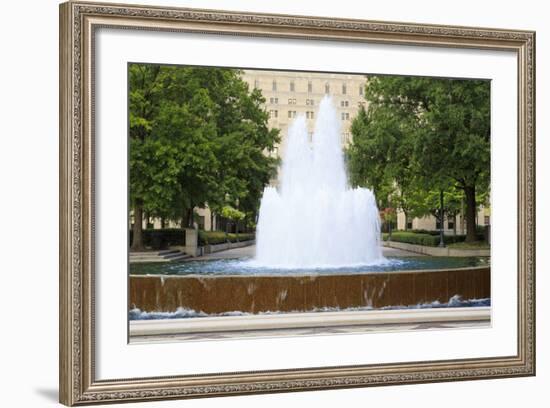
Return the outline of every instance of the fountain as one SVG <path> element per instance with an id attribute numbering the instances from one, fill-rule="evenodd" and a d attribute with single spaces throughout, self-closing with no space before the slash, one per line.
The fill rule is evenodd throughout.
<path id="1" fill-rule="evenodd" d="M 380 224 L 378 211 L 373 192 L 365 188 L 349 189 L 341 144 L 339 121 L 330 97 L 325 96 L 320 103 L 312 143 L 308 139 L 308 131 L 305 117 L 301 114 L 289 128 L 287 148 L 283 159 L 280 190 L 266 186 L 261 203 L 257 231 L 257 245 L 254 265 L 264 267 L 292 269 L 299 268 L 329 268 L 373 264 L 383 261 L 380 243 Z"/>
<path id="2" fill-rule="evenodd" d="M 279 189 L 266 187 L 262 198 L 257 229 L 256 255 L 252 258 L 198 259 L 176 263 L 131 264 L 129 295 L 133 319 L 149 316 L 153 318 L 179 318 L 249 314 L 377 309 L 394 308 L 456 307 L 458 299 L 464 299 L 463 306 L 490 305 L 490 261 L 480 258 L 424 257 L 383 257 L 380 242 L 380 220 L 373 193 L 365 188 L 352 189 L 348 185 L 340 138 L 339 120 L 330 98 L 326 96 L 320 103 L 313 139 L 309 141 L 306 120 L 303 116 L 298 117 L 289 129 L 288 142 L 282 165 Z"/>

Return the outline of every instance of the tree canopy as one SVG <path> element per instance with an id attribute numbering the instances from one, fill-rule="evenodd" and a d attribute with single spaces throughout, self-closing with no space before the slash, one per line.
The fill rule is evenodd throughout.
<path id="1" fill-rule="evenodd" d="M 347 152 L 352 184 L 373 188 L 381 206 L 394 206 L 402 209 L 406 215 L 420 216 L 423 211 L 427 211 L 425 204 L 434 192 L 444 191 L 450 194 L 457 189 L 463 193 L 466 205 L 467 241 L 475 240 L 475 217 L 478 204 L 476 196 L 488 192 L 490 179 L 490 85 L 488 81 L 395 76 L 375 76 L 369 78 L 365 91 L 365 98 L 368 102 L 368 111 L 362 108 L 352 124 L 353 141 Z"/>
<path id="2" fill-rule="evenodd" d="M 129 69 L 129 120 L 130 204 L 137 219 L 141 219 L 143 212 L 153 216 L 182 221 L 182 225 L 191 225 L 193 218 L 193 208 L 208 206 L 215 210 L 238 202 L 240 210 L 255 214 L 263 188 L 275 173 L 278 160 L 265 153 L 273 150 L 279 140 L 278 131 L 268 129 L 267 123 L 268 117 L 262 106 L 265 101 L 259 90 L 249 90 L 247 84 L 240 77 L 239 70 L 220 68 L 161 66 L 144 64 L 130 64 Z M 140 232 L 134 231 L 134 247 L 140 247 Z"/>

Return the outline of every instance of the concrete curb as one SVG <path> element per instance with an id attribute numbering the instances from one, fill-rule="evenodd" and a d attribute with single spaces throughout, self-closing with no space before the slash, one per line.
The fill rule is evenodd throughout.
<path id="1" fill-rule="evenodd" d="M 431 256 L 438 256 L 445 257 L 443 256 L 456 257 L 474 257 L 478 256 L 483 257 L 487 257 L 491 256 L 491 249 L 485 249 L 472 250 L 468 249 L 460 249 L 445 247 L 443 248 L 418 245 L 392 241 L 383 241 L 382 246 L 388 247 Z"/>
<path id="2" fill-rule="evenodd" d="M 395 324 L 413 324 L 431 322 L 454 322 L 491 321 L 491 307 L 464 307 L 457 308 L 415 309 L 332 312 L 296 313 L 269 315 L 230 316 L 175 319 L 130 321 L 130 336 L 174 335 L 185 333 L 195 333 L 281 329 L 327 327 Z"/>

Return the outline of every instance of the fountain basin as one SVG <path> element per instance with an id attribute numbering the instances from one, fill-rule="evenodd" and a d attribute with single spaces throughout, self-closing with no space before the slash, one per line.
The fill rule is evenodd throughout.
<path id="1" fill-rule="evenodd" d="M 180 308 L 203 312 L 207 314 L 220 314 L 232 312 L 252 313 L 287 312 L 307 312 L 325 309 L 338 310 L 353 308 L 378 308 L 421 305 L 436 302 L 445 303 L 457 295 L 465 299 L 479 299 L 490 298 L 490 266 L 447 269 L 402 271 L 394 271 L 364 274 L 350 273 L 324 274 L 258 275 L 130 275 L 129 290 L 129 307 L 151 312 L 172 312 Z"/>

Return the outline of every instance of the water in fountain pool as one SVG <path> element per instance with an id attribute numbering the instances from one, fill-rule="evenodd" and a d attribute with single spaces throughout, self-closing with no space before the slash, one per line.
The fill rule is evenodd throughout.
<path id="1" fill-rule="evenodd" d="M 383 260 L 369 264 L 361 264 L 338 267 L 318 267 L 284 268 L 258 265 L 254 258 L 245 258 L 210 260 L 199 260 L 176 263 L 142 263 L 130 264 L 130 274 L 141 275 L 244 275 L 252 276 L 265 275 L 320 275 L 343 274 L 357 274 L 415 270 L 431 270 L 483 266 L 490 266 L 490 259 L 486 257 L 388 257 Z"/>

